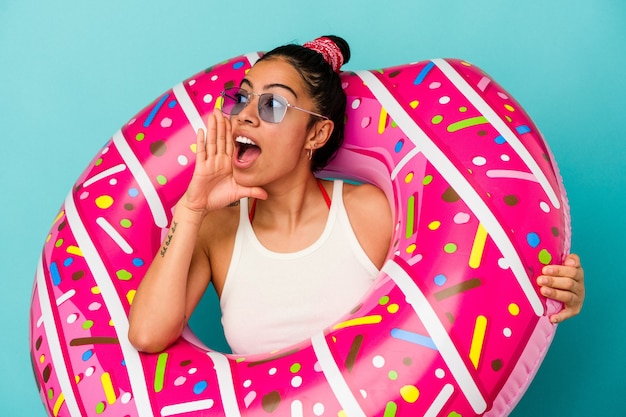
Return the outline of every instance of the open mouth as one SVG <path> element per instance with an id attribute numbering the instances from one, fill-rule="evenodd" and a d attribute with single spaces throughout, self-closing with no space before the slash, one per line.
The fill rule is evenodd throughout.
<path id="1" fill-rule="evenodd" d="M 259 156 L 262 150 L 257 146 L 255 142 L 248 138 L 243 136 L 239 136 L 235 138 L 236 148 L 235 150 L 237 162 L 238 161 L 242 163 L 251 162 Z"/>

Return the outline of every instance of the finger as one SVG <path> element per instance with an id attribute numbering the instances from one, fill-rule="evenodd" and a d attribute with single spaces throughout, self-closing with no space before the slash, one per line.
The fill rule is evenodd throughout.
<path id="1" fill-rule="evenodd" d="M 581 263 L 580 258 L 578 255 L 574 254 L 569 254 L 566 258 L 564 262 L 564 265 L 568 266 L 577 267 L 577 268 L 581 267 Z"/>
<path id="2" fill-rule="evenodd" d="M 569 306 L 576 305 L 577 301 L 580 300 L 580 295 L 575 291 L 560 289 L 553 287 L 544 286 L 539 289 L 542 295 L 553 300 L 561 302 Z"/>
<path id="3" fill-rule="evenodd" d="M 581 292 L 583 286 L 573 278 L 567 277 L 541 276 L 537 278 L 537 282 L 540 286 L 555 289 L 573 292 L 577 293 Z"/>
<path id="4" fill-rule="evenodd" d="M 229 157 L 233 155 L 234 149 L 234 142 L 232 136 L 232 125 L 230 119 L 225 117 L 224 119 L 226 128 L 226 153 Z"/>
<path id="5" fill-rule="evenodd" d="M 217 133 L 217 129 L 215 117 L 212 112 L 207 118 L 207 125 L 206 146 L 207 156 L 215 155 L 216 149 Z"/>
<path id="6" fill-rule="evenodd" d="M 568 319 L 573 317 L 578 314 L 569 309 L 565 308 L 559 312 L 550 316 L 550 321 L 555 324 L 560 323 Z"/>
<path id="7" fill-rule="evenodd" d="M 213 113 L 215 118 L 216 124 L 216 150 L 217 154 L 224 154 L 226 147 L 226 131 L 225 118 L 219 109 L 215 109 Z"/>
<path id="8" fill-rule="evenodd" d="M 202 129 L 198 129 L 196 139 L 196 161 L 203 161 L 206 159 L 205 144 L 205 133 L 204 129 L 200 128 Z"/>
<path id="9" fill-rule="evenodd" d="M 547 265 L 542 270 L 542 274 L 546 276 L 557 277 L 567 277 L 573 279 L 580 279 L 578 272 L 579 272 L 579 268 L 573 266 L 557 265 Z"/>
<path id="10" fill-rule="evenodd" d="M 259 199 L 264 200 L 268 197 L 267 193 L 263 188 L 259 187 L 246 187 L 244 195 L 241 196 L 241 198 L 246 197 Z"/>

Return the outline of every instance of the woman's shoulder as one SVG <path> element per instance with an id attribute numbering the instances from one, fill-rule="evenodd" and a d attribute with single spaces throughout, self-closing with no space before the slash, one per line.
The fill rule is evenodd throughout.
<path id="1" fill-rule="evenodd" d="M 386 196 L 382 190 L 374 185 L 368 183 L 358 184 L 344 182 L 343 187 L 343 195 L 345 206 L 361 206 L 372 205 L 371 209 L 383 209 L 390 210 L 389 203 Z M 363 207 L 361 208 L 367 210 L 369 207 Z"/>
<path id="2" fill-rule="evenodd" d="M 362 184 L 358 185 L 345 183 L 343 193 L 344 203 L 349 220 L 355 235 L 364 251 L 377 267 L 381 268 L 388 250 L 391 237 L 393 218 L 390 204 L 384 192 L 373 184 Z"/>

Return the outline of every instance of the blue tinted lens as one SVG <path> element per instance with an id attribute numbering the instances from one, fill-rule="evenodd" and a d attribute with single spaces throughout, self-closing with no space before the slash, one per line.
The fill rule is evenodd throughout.
<path id="1" fill-rule="evenodd" d="M 287 101 L 283 97 L 269 93 L 260 95 L 258 104 L 259 114 L 262 120 L 271 123 L 279 123 L 284 117 L 287 110 Z"/>

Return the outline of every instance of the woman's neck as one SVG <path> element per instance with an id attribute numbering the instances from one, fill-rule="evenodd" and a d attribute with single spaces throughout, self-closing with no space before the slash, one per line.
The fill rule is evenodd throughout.
<path id="1" fill-rule="evenodd" d="M 254 209 L 254 227 L 271 228 L 278 228 L 288 230 L 297 230 L 299 224 L 312 222 L 321 214 L 326 219 L 328 210 L 324 196 L 319 187 L 317 179 L 312 174 L 300 181 L 283 181 L 279 184 L 274 183 L 264 187 L 269 197 L 265 200 L 257 200 Z"/>

